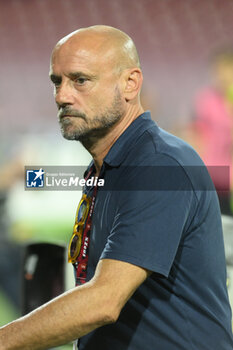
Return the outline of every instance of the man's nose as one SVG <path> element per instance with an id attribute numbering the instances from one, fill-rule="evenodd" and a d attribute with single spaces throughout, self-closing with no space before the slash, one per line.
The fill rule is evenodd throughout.
<path id="1" fill-rule="evenodd" d="M 55 100 L 57 104 L 57 105 L 61 106 L 62 105 L 70 105 L 74 104 L 75 100 L 74 91 L 72 87 L 69 83 L 65 82 L 64 82 L 56 89 L 55 94 Z"/>

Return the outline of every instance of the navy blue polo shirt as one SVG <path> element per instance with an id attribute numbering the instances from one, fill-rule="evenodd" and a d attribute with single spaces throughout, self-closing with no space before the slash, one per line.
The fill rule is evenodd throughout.
<path id="1" fill-rule="evenodd" d="M 231 326 L 231 312 L 227 295 L 225 258 L 219 206 L 217 196 L 205 167 L 198 155 L 188 144 L 158 127 L 155 122 L 151 120 L 150 113 L 146 112 L 137 118 L 116 141 L 105 158 L 100 176 L 106 180 L 104 188 L 98 190 L 93 217 L 87 276 L 89 281 L 93 276 L 99 259 L 114 259 L 127 262 L 151 270 L 152 274 L 137 290 L 124 307 L 117 322 L 97 329 L 80 339 L 79 350 L 86 350 L 233 350 Z"/>

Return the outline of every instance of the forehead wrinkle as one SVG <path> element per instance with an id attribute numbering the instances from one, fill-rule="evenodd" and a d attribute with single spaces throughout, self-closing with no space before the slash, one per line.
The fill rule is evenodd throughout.
<path id="1" fill-rule="evenodd" d="M 56 63 L 58 63 L 58 67 L 62 69 L 67 74 L 79 72 L 83 72 L 85 74 L 91 75 L 95 74 L 96 69 L 98 65 L 98 63 L 89 49 L 89 52 L 85 49 L 79 49 L 77 48 L 74 50 L 68 46 L 62 46 L 64 45 L 56 47 L 54 51 L 51 60 L 50 72 L 54 70 L 52 69 L 57 66 Z"/>

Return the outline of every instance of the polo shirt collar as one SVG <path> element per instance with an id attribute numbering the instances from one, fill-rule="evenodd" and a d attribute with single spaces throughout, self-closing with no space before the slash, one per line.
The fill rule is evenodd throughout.
<path id="1" fill-rule="evenodd" d="M 134 145 L 138 139 L 144 132 L 146 130 L 155 125 L 151 118 L 151 115 L 149 111 L 146 111 L 134 120 L 130 125 L 120 136 L 115 142 L 104 159 L 104 163 L 105 163 L 113 167 L 118 166 L 123 162 L 129 151 Z"/>

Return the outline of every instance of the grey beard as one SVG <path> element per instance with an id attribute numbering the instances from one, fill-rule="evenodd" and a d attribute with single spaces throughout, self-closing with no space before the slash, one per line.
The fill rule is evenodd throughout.
<path id="1" fill-rule="evenodd" d="M 122 115 L 120 114 L 116 114 L 109 117 L 105 115 L 104 117 L 96 117 L 93 121 L 95 124 L 96 122 L 98 126 L 90 128 L 90 129 L 84 127 L 77 130 L 75 130 L 71 132 L 65 132 L 62 126 L 62 129 L 61 127 L 63 137 L 67 139 L 68 140 L 73 140 L 80 141 L 86 149 L 91 149 L 96 142 L 97 141 L 107 135 L 108 133 L 115 124 L 121 119 Z M 71 123 L 68 119 L 63 122 L 70 123 Z"/>
<path id="2" fill-rule="evenodd" d="M 79 141 L 84 144 L 88 146 L 92 144 L 98 139 L 104 137 L 117 122 L 122 118 L 123 114 L 123 109 L 121 97 L 119 92 L 117 89 L 112 106 L 106 109 L 106 111 L 100 115 L 93 118 L 88 125 L 88 117 L 84 114 L 76 114 L 78 115 L 72 114 L 76 117 L 81 117 L 85 121 L 86 125 L 80 126 L 76 130 L 70 131 L 66 131 L 66 126 L 72 125 L 72 121 L 68 119 L 61 119 L 60 122 L 61 126 L 61 130 L 63 137 L 69 140 L 74 140 Z"/>

